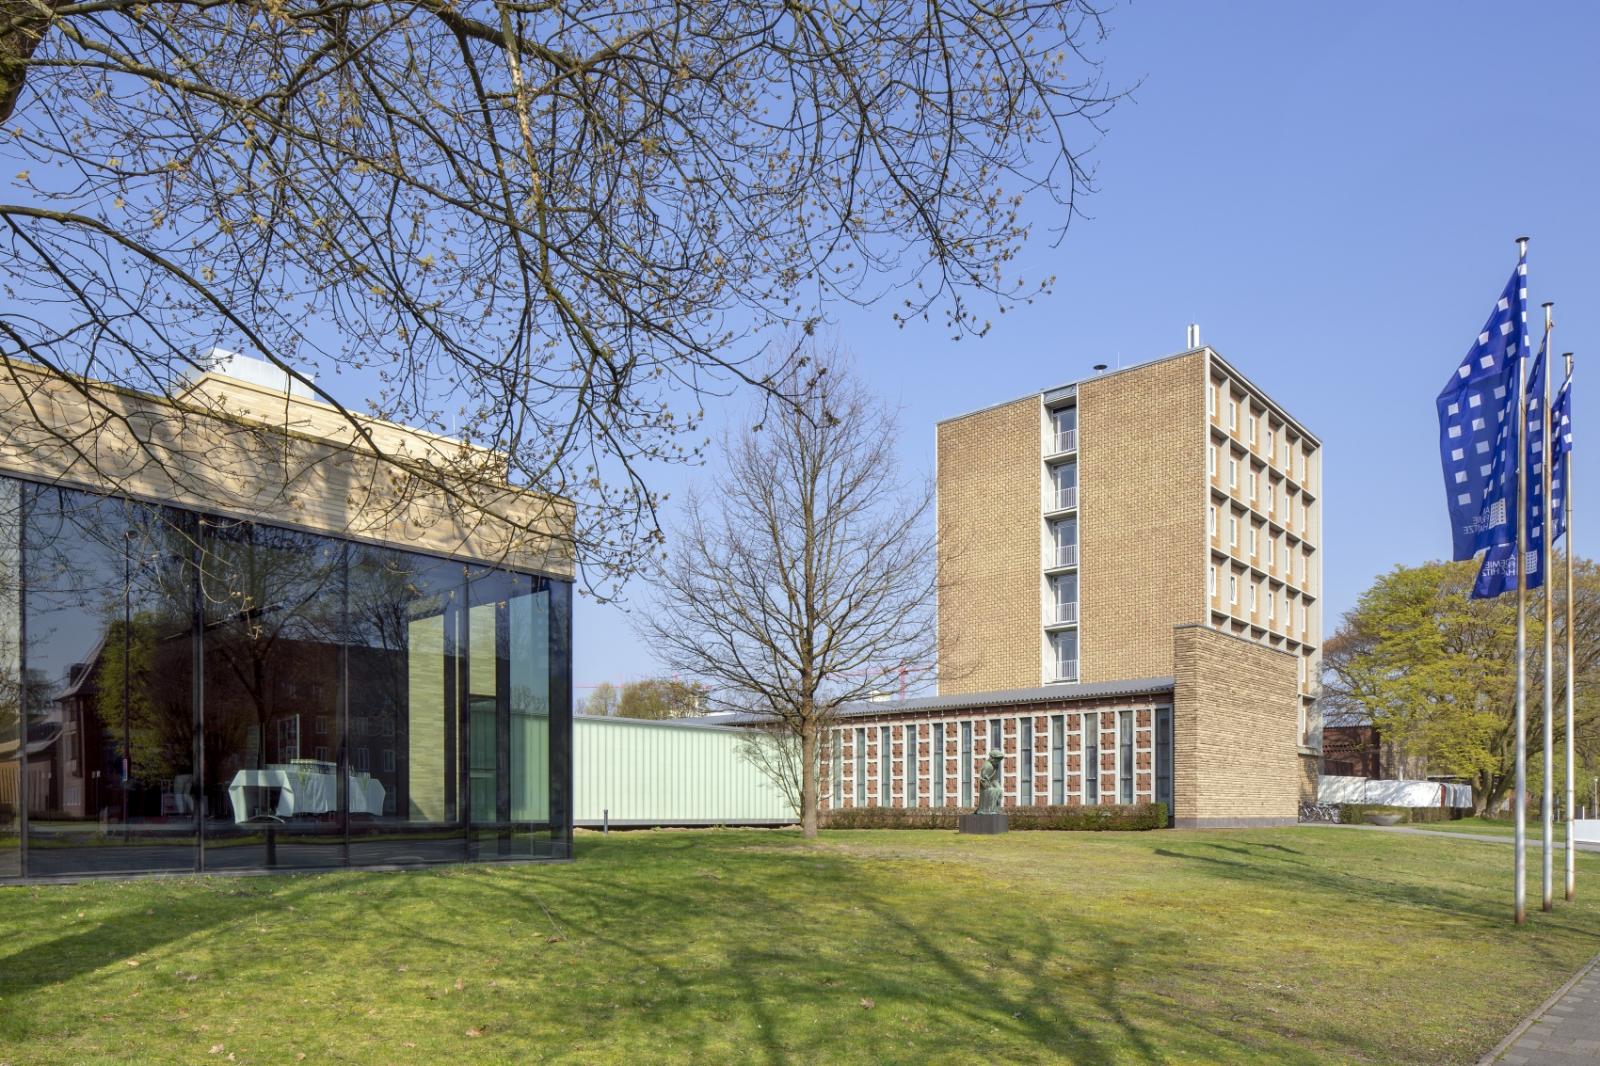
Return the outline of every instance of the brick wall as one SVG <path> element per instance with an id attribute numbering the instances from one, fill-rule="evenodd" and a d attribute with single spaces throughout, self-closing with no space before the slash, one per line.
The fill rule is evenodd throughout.
<path id="1" fill-rule="evenodd" d="M 1078 389 L 1080 454 L 1080 671 L 1085 682 L 1165 676 L 1172 672 L 1172 626 L 1206 620 L 1206 363 L 1203 351 L 1191 355 L 1082 382 Z"/>
<path id="2" fill-rule="evenodd" d="M 1118 717 L 1125 712 L 1133 731 L 1133 802 L 1152 802 L 1155 791 L 1155 713 L 1173 702 L 1167 694 L 1054 702 L 1027 706 L 976 707 L 938 713 L 898 713 L 888 704 L 883 717 L 852 716 L 830 729 L 825 737 L 819 793 L 822 809 L 833 808 L 833 748 L 839 745 L 839 807 L 880 806 L 879 775 L 881 726 L 890 726 L 892 745 L 889 806 L 974 806 L 978 798 L 978 777 L 989 754 L 993 727 L 998 722 L 1004 761 L 1004 803 L 1007 807 L 1119 802 Z M 862 767 L 866 784 L 864 804 L 856 803 L 856 752 L 862 743 L 867 756 Z M 904 734 L 908 725 L 914 730 L 918 749 L 913 762 L 905 757 Z M 970 728 L 971 757 L 963 788 L 963 726 Z M 1061 773 L 1058 789 L 1054 762 L 1058 738 Z M 915 785 L 909 789 L 908 767 L 914 767 Z M 1098 753 L 1091 766 L 1087 755 L 1092 746 Z M 934 763 L 942 760 L 943 774 L 936 773 Z M 1031 725 L 1032 747 L 1024 742 Z M 1024 764 L 1031 759 L 1032 774 Z"/>
<path id="3" fill-rule="evenodd" d="M 937 431 L 939 554 L 941 588 L 939 599 L 939 691 L 942 696 L 1035 686 L 1041 683 L 1042 419 L 1038 396 L 1030 397 L 939 424 Z"/>
<path id="4" fill-rule="evenodd" d="M 1174 800 L 1176 824 L 1181 827 L 1291 824 L 1297 820 L 1297 806 L 1304 777 L 1297 744 L 1298 706 L 1296 656 L 1195 624 L 1173 630 L 1175 743 Z"/>

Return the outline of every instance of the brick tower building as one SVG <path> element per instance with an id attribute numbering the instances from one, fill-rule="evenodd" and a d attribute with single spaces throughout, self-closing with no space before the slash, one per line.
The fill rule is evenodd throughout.
<path id="1" fill-rule="evenodd" d="M 852 706 L 830 736 L 824 805 L 969 805 L 976 766 L 996 744 L 1005 749 L 1008 805 L 1164 801 L 1179 826 L 1266 825 L 1294 822 L 1298 800 L 1314 792 L 1320 739 L 1314 712 L 1321 634 L 1321 445 L 1315 436 L 1191 331 L 1188 350 L 945 420 L 937 426 L 939 553 L 939 694 L 934 697 Z"/>

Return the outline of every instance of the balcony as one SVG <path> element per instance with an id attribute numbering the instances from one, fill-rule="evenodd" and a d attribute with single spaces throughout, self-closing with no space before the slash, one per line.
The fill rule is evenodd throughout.
<path id="1" fill-rule="evenodd" d="M 1077 448 L 1077 432 L 1074 428 L 1070 430 L 1058 430 L 1053 433 L 1051 444 L 1051 455 L 1058 455 L 1075 452 Z"/>
<path id="2" fill-rule="evenodd" d="M 1054 679 L 1057 682 L 1076 682 L 1078 678 L 1078 660 L 1058 660 L 1056 664 L 1056 671 Z"/>
<path id="3" fill-rule="evenodd" d="M 1066 545 L 1056 545 L 1047 552 L 1047 568 L 1056 569 L 1077 567 L 1079 556 L 1077 544 L 1068 544 Z"/>
<path id="4" fill-rule="evenodd" d="M 1077 602 L 1055 603 L 1046 606 L 1046 625 L 1060 625 L 1077 624 L 1079 616 L 1079 606 Z"/>
<path id="5" fill-rule="evenodd" d="M 1049 496 L 1050 509 L 1052 512 L 1076 509 L 1078 505 L 1078 486 L 1062 487 L 1057 486 L 1053 489 Z"/>

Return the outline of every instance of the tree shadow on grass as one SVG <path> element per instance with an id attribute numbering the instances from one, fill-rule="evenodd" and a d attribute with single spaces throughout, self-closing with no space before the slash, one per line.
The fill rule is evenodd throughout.
<path id="1" fill-rule="evenodd" d="M 226 889 L 190 878 L 166 882 L 173 890 L 154 900 L 138 892 L 138 900 L 98 919 L 93 925 L 40 941 L 5 954 L 5 941 L 0 939 L 0 1002 L 10 1002 L 47 987 L 62 984 L 109 966 L 269 909 L 275 911 L 290 906 L 303 906 L 314 897 L 343 889 L 349 882 L 330 883 L 325 875 L 295 876 L 286 890 L 286 877 L 239 879 Z M 29 903 L 50 903 L 53 895 L 47 891 L 30 899 Z M 252 897 L 259 906 L 240 908 L 240 896 Z M 40 914 L 46 907 L 29 908 Z M 196 890 L 216 888 L 202 895 Z"/>
<path id="2" fill-rule="evenodd" d="M 1346 867 L 1338 868 L 1284 859 L 1281 864 L 1267 865 L 1270 856 L 1252 856 L 1253 862 L 1244 862 L 1180 849 L 1182 844 L 1154 848 L 1155 855 L 1204 865 L 1214 873 L 1227 878 L 1290 891 L 1314 889 L 1367 900 L 1382 906 L 1401 905 L 1459 918 L 1465 915 L 1499 924 L 1505 918 L 1505 907 L 1486 900 L 1481 896 L 1452 889 L 1359 874 Z M 1600 942 L 1600 930 L 1546 918 L 1546 927 Z M 1216 846 L 1205 842 L 1194 842 L 1202 847 Z"/>
<path id="3" fill-rule="evenodd" d="M 545 896 L 555 918 L 581 944 L 621 953 L 671 1000 L 674 1036 L 706 1054 L 708 1041 L 729 1039 L 711 1004 L 737 1008 L 749 1023 L 738 1030 L 750 1058 L 775 1066 L 795 1061 L 827 1061 L 838 1027 L 808 1020 L 861 1009 L 856 1000 L 876 999 L 873 1025 L 884 1031 L 877 1061 L 908 1061 L 912 1054 L 899 1015 L 909 1009 L 918 1039 L 923 1050 L 946 1028 L 965 1042 L 990 1041 L 994 1052 L 1086 1066 L 1162 1062 L 1174 1050 L 1151 1027 L 1202 1034 L 1212 1042 L 1262 1050 L 1234 1020 L 1212 1019 L 1175 1010 L 1139 1017 L 1151 990 L 1131 996 L 1121 975 L 1154 965 L 1183 966 L 1183 937 L 1150 929 L 1127 930 L 1053 909 L 1047 918 L 1019 904 L 1010 915 L 956 906 L 936 918 L 920 917 L 906 899 L 882 890 L 869 862 L 809 849 L 751 855 L 761 881 L 741 876 L 746 856 L 725 848 L 699 856 L 727 876 L 698 894 L 699 873 L 689 865 L 652 887 L 587 883 Z M 834 937 L 861 937 L 839 970 L 830 970 L 838 956 L 807 958 L 811 945 L 793 939 L 792 924 L 804 929 L 808 913 Z M 497 880 L 479 885 L 501 914 L 540 914 L 520 883 Z M 1282 1062 L 1319 1061 L 1279 1042 L 1264 1046 Z M 1063 988 L 1064 959 L 1082 964 L 1071 995 Z M 686 943 L 702 957 L 727 961 L 706 967 L 684 958 Z M 1330 1039 L 1359 1047 L 1356 1035 L 1330 1032 Z M 542 888 L 572 871 L 536 877 Z"/>

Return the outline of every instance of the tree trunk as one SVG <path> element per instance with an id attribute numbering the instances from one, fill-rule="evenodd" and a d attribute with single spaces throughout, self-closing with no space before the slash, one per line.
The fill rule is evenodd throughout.
<path id="1" fill-rule="evenodd" d="M 0 0 L 0 122 L 5 122 L 11 117 L 25 80 L 28 59 L 32 56 L 48 26 L 55 0 Z"/>
<path id="2" fill-rule="evenodd" d="M 801 825 L 803 837 L 810 839 L 816 837 L 818 828 L 817 730 L 814 722 L 808 718 L 801 723 Z"/>

